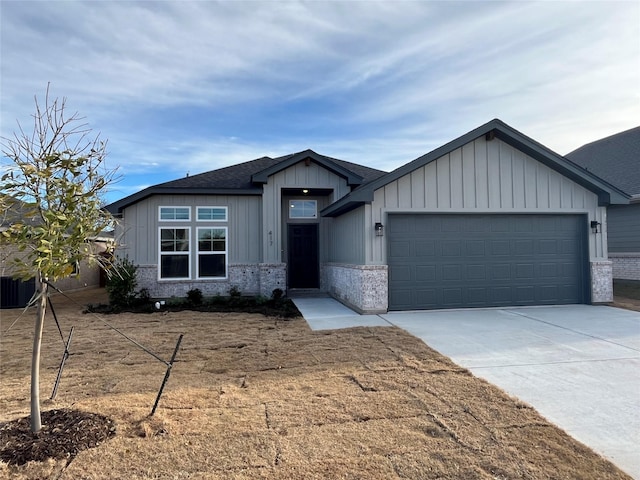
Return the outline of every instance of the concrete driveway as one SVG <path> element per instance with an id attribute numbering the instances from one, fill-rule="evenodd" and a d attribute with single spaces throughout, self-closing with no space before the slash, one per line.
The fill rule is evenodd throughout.
<path id="1" fill-rule="evenodd" d="M 420 338 L 427 344 L 460 365 L 531 405 L 549 420 L 614 463 L 635 478 L 640 480 L 640 313 L 604 306 L 573 305 L 567 306 L 409 312 L 385 314 L 380 317 Z"/>
<path id="2" fill-rule="evenodd" d="M 395 325 L 422 339 L 428 345 L 474 373 L 531 405 L 549 420 L 583 443 L 610 460 L 633 477 L 640 480 L 640 313 L 611 307 L 585 305 L 406 312 L 377 315 L 359 315 L 331 298 L 293 299 L 312 329 L 318 330 L 363 326 Z"/>

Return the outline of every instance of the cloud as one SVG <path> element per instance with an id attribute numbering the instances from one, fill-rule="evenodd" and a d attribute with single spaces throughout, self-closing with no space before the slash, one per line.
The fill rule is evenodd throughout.
<path id="1" fill-rule="evenodd" d="M 109 160 L 119 165 L 126 178 L 146 175 L 145 181 L 130 181 L 134 185 L 207 170 L 267 155 L 277 156 L 311 147 L 321 153 L 389 170 L 428 151 L 497 116 L 559 153 L 638 124 L 640 113 L 640 53 L 639 4 L 635 2 L 205 2 L 195 1 L 81 2 L 10 2 L 0 2 L 2 64 L 0 73 L 2 112 L 0 135 L 7 136 L 15 127 L 14 118 L 28 124 L 35 94 L 42 95 L 49 81 L 54 96 L 67 96 L 70 110 L 78 110 L 109 143 Z"/>

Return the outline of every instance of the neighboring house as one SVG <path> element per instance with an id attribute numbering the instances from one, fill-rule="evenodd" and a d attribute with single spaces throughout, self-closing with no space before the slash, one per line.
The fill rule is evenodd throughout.
<path id="1" fill-rule="evenodd" d="M 153 297 L 184 296 L 189 289 L 198 288 L 206 295 L 227 293 L 232 286 L 247 294 L 271 295 L 273 290 L 317 289 L 364 313 L 419 309 L 608 302 L 612 300 L 612 273 L 607 251 L 606 207 L 629 202 L 627 195 L 498 120 L 494 120 L 389 173 L 323 156 L 309 150 L 278 158 L 264 158 L 150 187 L 106 207 L 121 220 L 118 254 L 138 265 L 139 286 L 147 288 Z"/>
<path id="2" fill-rule="evenodd" d="M 609 257 L 613 263 L 613 279 L 640 280 L 640 127 L 631 129 L 585 145 L 566 155 L 567 158 L 610 183 L 631 196 L 630 205 L 611 205 L 608 209 L 607 222 Z"/>
<path id="3" fill-rule="evenodd" d="M 13 279 L 14 269 L 12 265 L 12 260 L 17 257 L 24 257 L 26 253 L 18 251 L 18 247 L 4 244 L 0 253 L 0 308 L 13 308 L 24 307 L 31 297 L 35 288 L 33 279 L 23 282 L 19 280 Z M 88 287 L 100 286 L 102 277 L 100 268 L 96 265 L 90 265 L 85 261 L 75 266 L 74 273 L 69 277 L 60 280 L 54 283 L 55 287 L 63 291 L 70 291 Z M 12 205 L 0 220 L 0 232 L 6 229 L 12 224 L 16 223 L 38 225 L 38 218 L 26 218 L 26 213 L 30 211 L 28 204 L 16 199 L 11 199 Z M 99 237 L 89 240 L 96 252 L 103 252 L 108 250 L 114 242 L 112 233 L 108 233 Z"/>

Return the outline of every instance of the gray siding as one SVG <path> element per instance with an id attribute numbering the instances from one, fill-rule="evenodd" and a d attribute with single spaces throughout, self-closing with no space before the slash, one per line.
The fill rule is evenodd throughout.
<path id="1" fill-rule="evenodd" d="M 595 194 L 498 139 L 487 141 L 483 137 L 471 142 L 391 183 L 377 190 L 365 221 L 365 231 L 371 231 L 365 238 L 367 242 L 366 249 L 372 253 L 366 257 L 369 264 L 386 263 L 385 245 L 373 235 L 374 222 L 386 223 L 386 214 L 402 212 L 483 213 L 555 213 L 588 214 L 588 220 L 596 220 L 604 225 L 607 209 L 598 206 L 598 199 Z M 589 250 L 591 259 L 607 259 L 606 233 L 589 235 Z"/>
<path id="2" fill-rule="evenodd" d="M 365 243 L 365 237 L 367 233 L 373 233 L 373 225 L 368 232 L 368 227 L 365 222 L 365 208 L 362 207 L 335 218 L 332 220 L 330 236 L 328 261 L 332 263 L 357 264 L 365 264 L 365 253 L 363 246 Z"/>
<path id="3" fill-rule="evenodd" d="M 195 234 L 195 227 L 205 225 L 205 223 L 196 221 L 196 206 L 228 206 L 228 222 L 215 222 L 215 225 L 228 226 L 228 247 L 229 263 L 259 263 L 262 257 L 261 244 L 262 209 L 260 197 L 256 196 L 163 195 L 154 196 L 127 207 L 123 214 L 123 218 L 117 232 L 117 240 L 121 246 L 117 249 L 120 256 L 128 256 L 130 260 L 139 265 L 158 265 L 158 227 L 181 226 L 191 227 L 191 239 Z M 160 206 L 191 206 L 191 220 L 187 222 L 158 220 Z M 192 241 L 192 263 L 194 260 L 194 246 Z"/>
<path id="4" fill-rule="evenodd" d="M 640 252 L 640 203 L 622 206 L 611 206 L 608 210 L 608 229 L 609 251 L 617 253 L 636 253 Z"/>
<path id="5" fill-rule="evenodd" d="M 286 258 L 285 243 L 285 237 L 287 218 L 283 212 L 282 201 L 282 189 L 291 188 L 314 188 L 333 189 L 333 194 L 326 201 L 333 202 L 350 192 L 350 188 L 345 179 L 323 168 L 312 162 L 307 166 L 304 162 L 300 162 L 271 176 L 268 182 L 264 187 L 262 211 L 263 215 L 263 229 L 264 233 L 263 240 L 264 262 L 279 262 Z M 327 243 L 321 240 L 320 253 L 320 259 L 327 257 L 326 248 Z M 271 236 L 267 232 L 273 232 Z"/>

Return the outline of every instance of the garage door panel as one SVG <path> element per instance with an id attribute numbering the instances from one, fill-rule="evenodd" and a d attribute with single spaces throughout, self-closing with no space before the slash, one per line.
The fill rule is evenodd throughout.
<path id="1" fill-rule="evenodd" d="M 433 241 L 415 241 L 415 253 L 416 257 L 432 257 L 436 255 L 436 243 Z"/>
<path id="2" fill-rule="evenodd" d="M 497 256 L 501 256 L 510 255 L 510 242 L 506 240 L 491 240 L 491 254 Z"/>
<path id="3" fill-rule="evenodd" d="M 518 303 L 528 304 L 532 304 L 536 302 L 536 292 L 534 286 L 524 286 L 515 288 L 515 298 Z"/>
<path id="4" fill-rule="evenodd" d="M 404 281 L 410 282 L 412 279 L 412 275 L 413 271 L 410 265 L 398 265 L 391 269 L 389 274 L 391 282 L 396 282 L 399 284 Z"/>
<path id="5" fill-rule="evenodd" d="M 466 215 L 411 215 L 389 214 L 388 260 L 389 266 L 389 304 L 391 310 L 413 309 L 575 303 L 585 303 L 588 299 L 586 217 L 579 215 Z"/>
<path id="6" fill-rule="evenodd" d="M 433 282 L 437 280 L 436 271 L 436 267 L 432 265 L 416 265 L 415 270 L 415 280 L 418 282 L 426 281 L 429 282 Z"/>
<path id="7" fill-rule="evenodd" d="M 513 255 L 533 255 L 535 251 L 535 245 L 533 240 L 515 240 L 513 243 Z"/>
<path id="8" fill-rule="evenodd" d="M 466 278 L 471 281 L 476 280 L 487 280 L 487 270 L 486 265 L 466 265 Z"/>
<path id="9" fill-rule="evenodd" d="M 485 242 L 480 240 L 467 240 L 465 243 L 465 252 L 466 256 L 479 256 L 483 257 L 486 252 L 485 246 Z"/>
<path id="10" fill-rule="evenodd" d="M 462 302 L 462 288 L 446 288 L 446 287 L 442 289 L 442 293 L 443 297 L 442 302 L 444 306 L 453 307 L 460 305 Z"/>
<path id="11" fill-rule="evenodd" d="M 442 266 L 442 281 L 451 281 L 460 282 L 463 278 L 462 274 L 464 266 L 460 264 L 448 264 Z"/>
<path id="12" fill-rule="evenodd" d="M 405 257 L 409 258 L 413 256 L 411 249 L 411 242 L 407 241 L 394 241 L 389 243 L 390 252 L 390 256 L 394 258 L 398 258 Z"/>
<path id="13" fill-rule="evenodd" d="M 456 240 L 452 240 L 449 242 L 442 244 L 441 252 L 442 256 L 449 257 L 460 257 L 462 250 L 461 242 Z"/>

